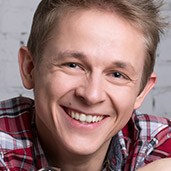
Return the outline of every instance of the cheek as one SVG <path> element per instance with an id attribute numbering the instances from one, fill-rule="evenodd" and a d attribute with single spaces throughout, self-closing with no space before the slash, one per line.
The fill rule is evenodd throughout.
<path id="1" fill-rule="evenodd" d="M 80 83 L 81 85 L 82 79 L 78 77 L 73 77 L 65 74 L 61 72 L 57 72 L 52 74 L 51 73 L 43 76 L 44 77 L 36 77 L 38 78 L 35 85 L 35 95 L 39 94 L 39 96 L 45 96 L 45 99 L 53 99 L 57 101 L 59 99 L 65 95 L 69 92 L 75 89 Z"/>
<path id="2" fill-rule="evenodd" d="M 137 97 L 135 93 L 132 88 L 130 89 L 121 87 L 119 91 L 118 89 L 110 93 L 111 95 L 110 100 L 111 98 L 112 104 L 114 106 L 112 106 L 116 113 L 116 123 L 117 121 L 119 127 L 119 124 L 122 128 L 122 125 L 126 124 L 126 123 L 130 118 L 134 109 L 134 105 L 136 101 L 136 97 Z"/>
<path id="3" fill-rule="evenodd" d="M 136 100 L 136 96 L 129 94 L 131 93 L 127 93 L 123 91 L 120 92 L 120 90 L 118 94 L 117 92 L 116 94 L 112 96 L 113 107 L 116 113 L 115 114 L 114 127 L 112 129 L 112 135 L 116 133 L 116 129 L 118 131 L 122 129 L 127 123 L 130 119 L 134 110 L 134 104 Z"/>
<path id="4" fill-rule="evenodd" d="M 117 106 L 122 106 L 123 110 L 124 108 L 128 108 L 133 107 L 137 97 L 136 88 L 136 87 L 120 86 L 121 87 L 117 86 L 119 87 L 112 87 L 112 89 L 110 87 L 110 89 L 107 90 L 113 90 L 107 93 L 109 94 L 111 99 L 114 104 L 117 104 Z"/>

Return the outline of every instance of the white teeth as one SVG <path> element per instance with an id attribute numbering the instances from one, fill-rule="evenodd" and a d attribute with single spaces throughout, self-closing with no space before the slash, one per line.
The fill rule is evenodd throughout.
<path id="1" fill-rule="evenodd" d="M 71 113 L 71 117 L 74 118 L 75 118 L 75 114 L 73 113 Z"/>
<path id="2" fill-rule="evenodd" d="M 96 120 L 96 116 L 93 116 L 92 121 L 95 122 Z"/>
<path id="3" fill-rule="evenodd" d="M 71 111 L 69 112 L 71 117 L 76 120 L 83 122 L 92 123 L 101 121 L 104 117 L 102 116 L 98 116 L 86 115 L 82 113 L 83 114 L 80 114 L 76 112 Z"/>
<path id="4" fill-rule="evenodd" d="M 94 118 L 90 115 L 89 114 L 86 118 L 86 122 L 91 123 L 92 122 L 92 118 Z"/>
<path id="5" fill-rule="evenodd" d="M 81 122 L 85 122 L 86 120 L 86 115 L 82 114 L 81 114 L 79 118 L 79 119 Z"/>
<path id="6" fill-rule="evenodd" d="M 75 119 L 78 120 L 79 118 L 79 114 L 77 112 L 75 115 Z"/>

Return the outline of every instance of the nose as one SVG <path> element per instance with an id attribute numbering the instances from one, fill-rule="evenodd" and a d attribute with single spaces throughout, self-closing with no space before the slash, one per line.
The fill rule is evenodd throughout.
<path id="1" fill-rule="evenodd" d="M 80 100 L 85 101 L 83 102 L 89 105 L 92 105 L 104 102 L 106 98 L 106 94 L 104 88 L 102 78 L 100 78 L 100 77 L 96 75 L 97 76 L 92 76 L 83 81 L 82 84 L 78 84 L 80 85 L 76 88 L 75 92 L 76 96 L 80 98 Z"/>

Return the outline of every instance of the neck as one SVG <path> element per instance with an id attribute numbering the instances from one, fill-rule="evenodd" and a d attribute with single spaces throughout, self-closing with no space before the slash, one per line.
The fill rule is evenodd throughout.
<path id="1" fill-rule="evenodd" d="M 63 158 L 59 160 L 59 156 L 57 160 L 58 160 L 58 166 L 56 167 L 61 168 L 62 171 L 85 171 L 89 170 L 94 171 L 100 171 L 102 170 L 102 166 L 104 158 L 100 158 L 99 156 L 95 156 L 93 159 L 91 156 L 83 156 L 69 155 L 71 156 L 64 159 Z M 53 165 L 57 162 L 55 161 L 53 162 L 55 163 L 51 165 Z M 72 156 L 74 157 L 71 157 Z"/>
<path id="2" fill-rule="evenodd" d="M 62 171 L 85 171 L 89 170 L 94 171 L 100 171 L 102 170 L 103 162 L 105 159 L 106 154 L 109 144 L 110 143 L 106 143 L 105 148 L 103 151 L 104 146 L 93 154 L 85 155 L 81 155 L 73 153 L 70 152 L 63 148 L 61 144 L 58 142 L 54 143 L 55 141 L 54 139 L 53 143 L 47 143 L 42 141 L 43 150 L 44 150 L 46 157 L 50 166 L 54 166 L 58 168 L 61 168 Z M 50 147 L 51 147 L 51 149 L 47 148 Z"/>
<path id="3" fill-rule="evenodd" d="M 59 168 L 63 171 L 85 171 L 89 170 L 94 171 L 101 171 L 102 169 L 103 162 L 105 158 L 106 154 L 110 141 L 107 141 L 99 150 L 92 154 L 86 155 L 84 155 L 76 154 L 66 150 L 60 142 L 56 140 L 51 132 L 46 128 L 45 128 L 43 124 L 39 123 L 37 126 L 40 142 L 45 154 L 49 164 L 51 166 Z"/>

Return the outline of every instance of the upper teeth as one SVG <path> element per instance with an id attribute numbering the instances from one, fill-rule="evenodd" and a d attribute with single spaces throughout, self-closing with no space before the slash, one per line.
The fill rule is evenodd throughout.
<path id="1" fill-rule="evenodd" d="M 104 117 L 105 116 L 94 116 L 90 115 L 82 114 L 72 111 L 71 110 L 70 115 L 73 119 L 83 122 L 88 122 L 89 123 L 94 122 L 92 123 L 97 122 L 98 122 L 102 120 Z"/>

